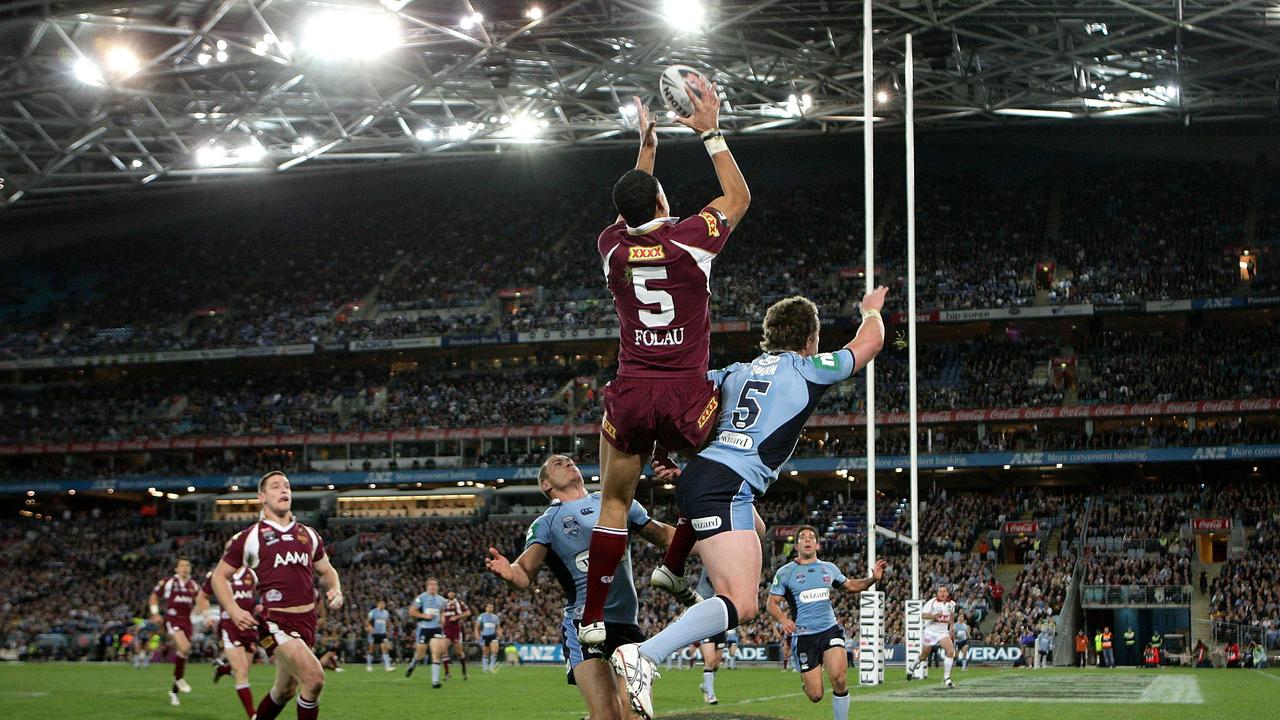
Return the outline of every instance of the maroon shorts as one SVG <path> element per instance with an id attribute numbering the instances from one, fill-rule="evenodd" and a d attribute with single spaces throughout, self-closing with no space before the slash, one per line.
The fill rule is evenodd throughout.
<path id="1" fill-rule="evenodd" d="M 259 645 L 271 655 L 279 645 L 295 639 L 300 640 L 310 649 L 315 643 L 316 625 L 316 614 L 314 610 L 303 613 L 289 613 L 269 609 L 264 611 L 259 621 L 258 631 Z"/>
<path id="2" fill-rule="evenodd" d="M 181 630 L 189 641 L 193 633 L 192 623 L 189 617 L 172 617 L 166 616 L 164 619 L 166 634 L 172 635 Z"/>
<path id="3" fill-rule="evenodd" d="M 224 619 L 219 622 L 219 632 L 224 648 L 235 647 L 241 647 L 252 653 L 259 639 L 259 633 L 257 627 L 247 630 L 239 629 L 232 620 Z"/>
<path id="4" fill-rule="evenodd" d="M 460 627 L 450 627 L 447 623 L 444 627 L 444 634 L 447 639 L 454 642 L 461 642 L 461 631 Z"/>
<path id="5" fill-rule="evenodd" d="M 719 395 L 715 385 L 704 377 L 677 377 L 668 379 L 648 378 L 617 378 L 606 385 L 603 392 L 604 414 L 601 424 L 602 434 L 611 445 L 624 453 L 648 456 L 656 442 L 668 450 L 681 450 L 699 447 L 716 424 L 719 406 Z"/>

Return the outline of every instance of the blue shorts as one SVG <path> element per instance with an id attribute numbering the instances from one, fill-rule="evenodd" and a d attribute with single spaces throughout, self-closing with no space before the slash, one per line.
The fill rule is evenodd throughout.
<path id="1" fill-rule="evenodd" d="M 480 638 L 483 645 L 488 645 L 489 643 L 497 641 L 497 635 L 484 635 Z"/>
<path id="2" fill-rule="evenodd" d="M 438 627 L 436 628 L 417 628 L 415 642 L 418 644 L 425 644 L 435 638 L 446 639 L 442 628 Z"/>
<path id="3" fill-rule="evenodd" d="M 618 647 L 632 643 L 641 643 L 648 639 L 638 625 L 619 623 L 605 622 L 606 632 L 606 640 L 603 648 L 583 648 L 578 639 L 578 621 L 571 617 L 565 617 L 562 623 L 562 647 L 566 663 L 568 684 L 575 685 L 574 668 L 584 660 L 600 659 L 607 660 Z"/>
<path id="4" fill-rule="evenodd" d="M 812 670 L 821 668 L 826 650 L 839 647 L 844 652 L 846 644 L 843 627 L 837 624 L 825 630 L 815 633 L 793 636 L 791 640 L 793 656 L 798 659 L 801 673 L 806 673 Z"/>
<path id="5" fill-rule="evenodd" d="M 676 496 L 678 512 L 689 520 L 697 540 L 704 540 L 727 531 L 746 530 L 755 531 L 754 510 L 755 493 L 748 482 L 727 466 L 715 461 L 697 457 L 686 466 L 677 483 Z"/>

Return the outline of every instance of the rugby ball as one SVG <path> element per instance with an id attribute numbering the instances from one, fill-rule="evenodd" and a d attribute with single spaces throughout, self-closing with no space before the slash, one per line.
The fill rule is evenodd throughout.
<path id="1" fill-rule="evenodd" d="M 665 69 L 660 77 L 659 91 L 668 108 L 681 117 L 688 118 L 694 114 L 694 107 L 688 92 L 692 92 L 701 100 L 701 94 L 696 85 L 689 85 L 689 79 L 693 76 L 700 77 L 709 86 L 710 82 L 704 75 L 694 68 L 684 65 L 674 65 Z"/>

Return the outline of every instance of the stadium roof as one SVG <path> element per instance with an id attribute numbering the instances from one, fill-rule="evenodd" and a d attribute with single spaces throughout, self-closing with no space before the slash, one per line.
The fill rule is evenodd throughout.
<path id="1" fill-rule="evenodd" d="M 621 108 L 637 93 L 656 106 L 656 79 L 664 66 L 683 62 L 715 75 L 727 100 L 721 123 L 734 133 L 804 135 L 860 131 L 862 125 L 861 2 L 740 0 L 369 0 L 358 2 L 291 0 L 213 0 L 177 2 L 9 0 L 0 11 L 0 207 L 63 200 L 106 191 L 247 175 L 332 169 L 352 164 L 427 158 L 441 154 L 490 153 L 515 146 L 561 147 L 634 142 L 634 118 Z M 915 34 L 918 121 L 924 125 L 1124 121 L 1201 122 L 1275 117 L 1280 77 L 1280 4 L 1273 0 L 876 0 L 874 7 L 877 119 L 888 127 L 902 122 L 903 35 Z M 671 21 L 667 9 L 686 15 L 703 8 L 705 21 Z"/>

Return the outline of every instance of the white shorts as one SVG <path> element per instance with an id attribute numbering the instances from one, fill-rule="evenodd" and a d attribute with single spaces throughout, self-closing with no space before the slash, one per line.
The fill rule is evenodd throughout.
<path id="1" fill-rule="evenodd" d="M 922 637 L 922 642 L 925 647 L 933 647 L 939 645 L 941 640 L 950 636 L 949 632 L 944 629 L 938 630 L 927 627 L 923 630 Z"/>

